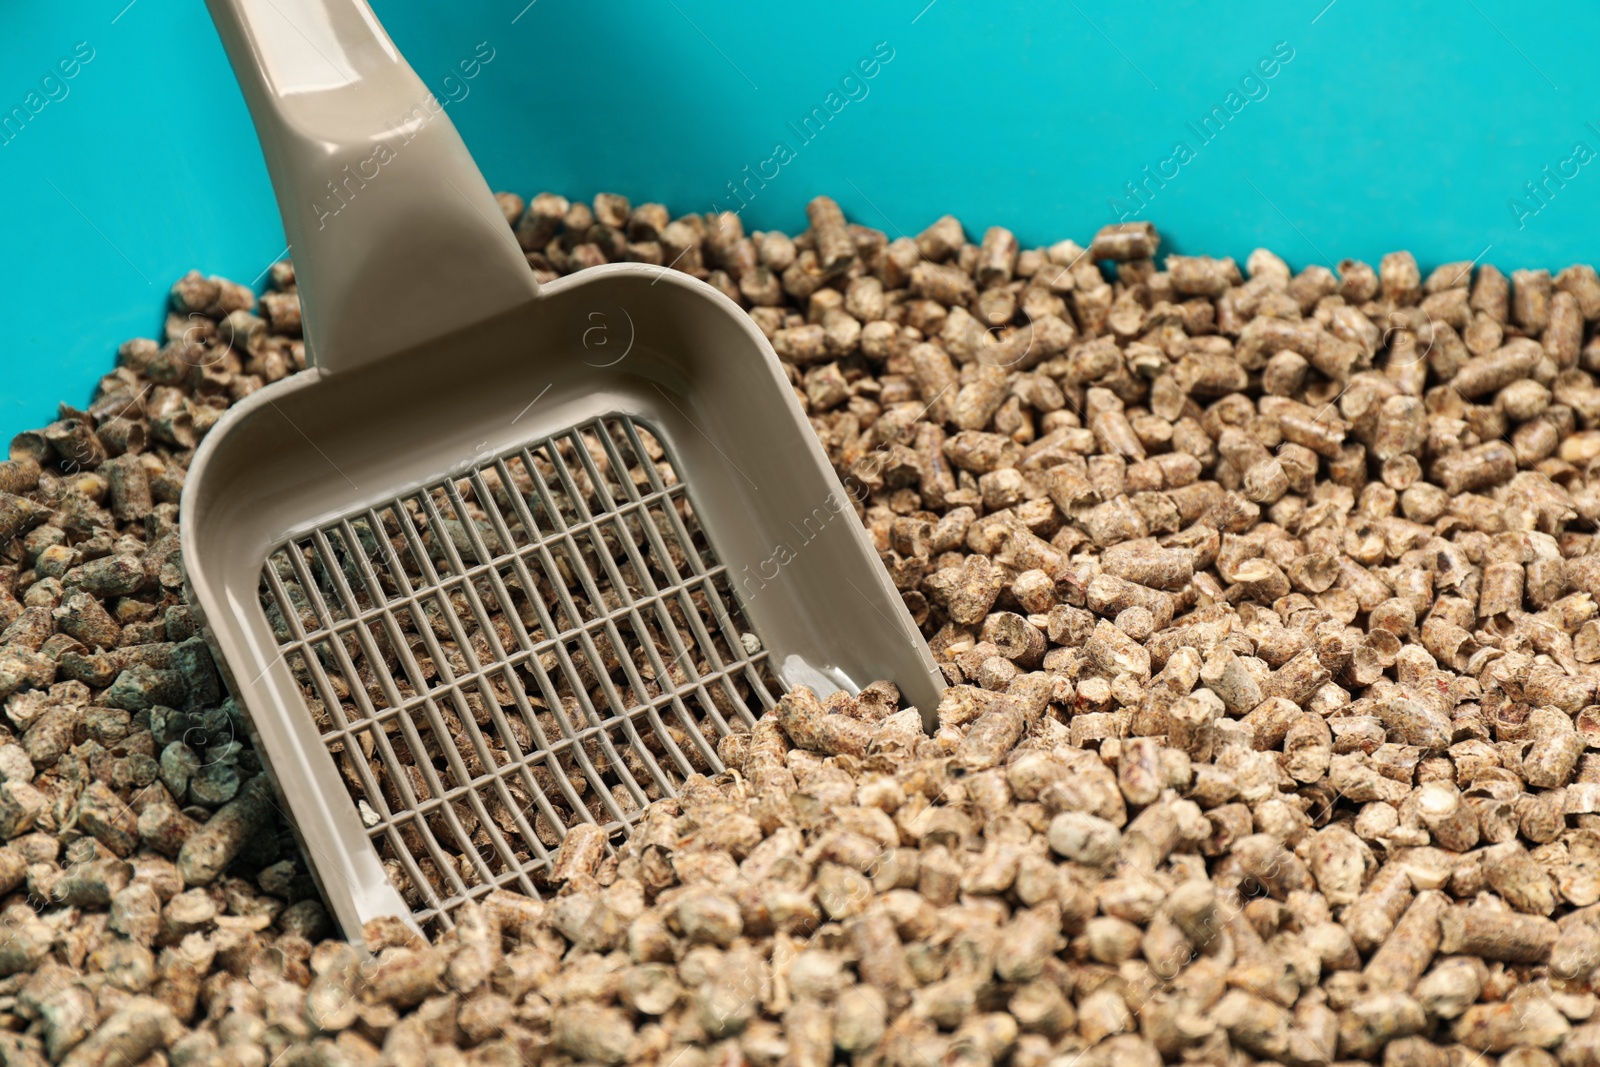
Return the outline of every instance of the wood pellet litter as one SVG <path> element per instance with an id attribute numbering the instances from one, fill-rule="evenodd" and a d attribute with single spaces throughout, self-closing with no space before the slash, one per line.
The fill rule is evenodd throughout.
<path id="1" fill-rule="evenodd" d="M 567 830 L 541 900 L 500 891 L 462 907 L 430 944 L 397 919 L 368 925 L 369 957 L 337 938 L 183 596 L 176 508 L 191 451 L 230 403 L 304 366 L 292 267 L 277 265 L 268 294 L 193 273 L 174 285 L 165 341 L 130 340 L 89 406 L 14 440 L 0 474 L 0 1064 L 11 1065 L 602 1064 L 1094 1067 L 1382 1062 L 1390 1067 L 1600 1066 L 1600 608 L 1600 336 L 1600 278 L 1590 266 L 1512 273 L 1461 261 L 1423 273 L 1410 253 L 1295 272 L 1266 249 L 1246 261 L 1166 255 L 1149 223 L 1108 226 L 1090 242 L 1027 250 L 998 226 L 974 243 L 950 216 L 911 239 L 849 224 L 831 199 L 813 201 L 806 234 L 744 233 L 735 215 L 672 218 L 661 205 L 504 195 L 505 216 L 542 279 L 622 259 L 695 273 L 738 302 L 769 337 L 894 579 L 951 681 L 932 737 L 889 682 L 823 700 L 797 688 L 750 726 L 737 716 L 702 773 L 682 776 L 613 854 L 595 825 Z"/>

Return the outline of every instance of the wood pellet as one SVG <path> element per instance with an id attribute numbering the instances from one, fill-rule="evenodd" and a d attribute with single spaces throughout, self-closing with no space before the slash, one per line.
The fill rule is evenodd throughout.
<path id="1" fill-rule="evenodd" d="M 556 821 L 502 807 L 489 820 L 552 857 L 532 896 L 500 889 L 461 905 L 425 939 L 397 918 L 368 924 L 360 952 L 336 932 L 183 596 L 176 507 L 193 449 L 232 402 L 305 367 L 292 264 L 276 265 L 268 294 L 194 272 L 174 284 L 164 337 L 127 341 L 90 403 L 12 441 L 0 479 L 0 1054 L 6 1064 L 580 1064 L 1140 1065 L 1377 1062 L 1396 1067 L 1583 1067 L 1600 1062 L 1600 611 L 1600 478 L 1600 276 L 1589 266 L 1511 272 L 1461 261 L 1426 270 L 1408 252 L 1293 271 L 1280 257 L 1161 256 L 1157 229 L 1144 221 L 1033 249 L 999 226 L 971 233 L 954 217 L 891 239 L 818 197 L 804 233 L 745 232 L 738 215 L 683 216 L 607 193 L 592 202 L 501 194 L 506 220 L 542 281 L 610 260 L 675 266 L 721 289 L 766 333 L 949 685 L 931 736 L 888 679 L 853 695 L 789 691 L 770 710 L 736 687 L 695 723 L 716 746 L 667 780 L 675 796 L 635 796 L 601 749 L 569 785 Z M 463 481 L 448 509 L 423 501 L 356 535 L 398 544 L 432 517 L 481 538 L 485 502 Z M 309 611 L 337 578 L 314 551 L 276 564 L 293 613 Z M 400 657 L 461 656 L 447 606 L 418 620 Z M 403 762 L 417 773 L 376 788 L 415 791 L 450 765 L 449 720 Z M 470 593 L 492 612 L 565 611 L 553 583 Z M 342 702 L 371 683 L 325 642 L 314 653 Z M 643 646 L 569 665 L 580 686 L 601 690 Z M 433 809 L 441 841 L 489 832 L 474 810 Z M 493 687 L 454 716 L 492 716 Z M 463 882 L 479 870 L 467 848 L 450 861 Z M 416 900 L 425 890 L 394 863 L 395 883 Z M 646 739 L 658 759 L 685 738 Z"/>

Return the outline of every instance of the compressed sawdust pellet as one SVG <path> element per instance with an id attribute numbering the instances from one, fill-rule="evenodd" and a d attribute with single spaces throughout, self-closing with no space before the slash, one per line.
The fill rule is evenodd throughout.
<path id="1" fill-rule="evenodd" d="M 541 280 L 618 258 L 688 270 L 737 299 L 772 342 L 890 574 L 950 682 L 932 735 L 887 682 L 852 697 L 793 690 L 750 724 L 730 705 L 716 756 L 669 780 L 677 796 L 646 796 L 631 838 L 607 839 L 608 810 L 580 792 L 573 831 L 529 820 L 554 859 L 535 900 L 500 889 L 462 907 L 426 941 L 396 919 L 360 931 L 370 957 L 339 941 L 182 597 L 176 505 L 192 450 L 230 403 L 305 366 L 292 265 L 277 265 L 267 295 L 194 272 L 175 284 L 166 339 L 129 341 L 88 407 L 15 439 L 0 472 L 0 1055 L 9 1063 L 610 1063 L 1113 1064 L 1377 1061 L 1447 1067 L 1600 1063 L 1595 987 L 1600 962 L 1600 554 L 1593 553 L 1600 455 L 1600 283 L 1591 267 L 1511 273 L 1462 261 L 1424 272 L 1407 252 L 1294 272 L 1276 255 L 1162 257 L 1150 223 L 1110 226 L 1087 242 L 1028 249 L 1000 226 L 971 239 L 954 217 L 893 241 L 818 198 L 804 234 L 745 233 L 737 216 L 687 217 L 606 194 L 590 205 L 548 193 L 499 202 Z M 575 664 L 585 686 L 621 664 Z"/>

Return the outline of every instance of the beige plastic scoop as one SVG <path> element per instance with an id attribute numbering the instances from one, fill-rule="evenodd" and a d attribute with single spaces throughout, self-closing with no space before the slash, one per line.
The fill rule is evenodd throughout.
<path id="1" fill-rule="evenodd" d="M 260 136 L 293 250 L 311 370 L 253 393 L 213 427 L 191 465 L 182 502 L 182 545 L 193 596 L 325 894 L 348 936 L 379 914 L 449 926 L 451 909 L 501 888 L 536 894 L 571 826 L 596 824 L 617 840 L 651 799 L 670 794 L 689 774 L 720 772 L 719 740 L 750 725 L 790 686 L 851 690 L 885 677 L 931 717 L 943 678 L 860 526 L 767 341 L 732 301 L 693 277 L 648 265 L 612 264 L 540 287 L 455 129 L 361 0 L 208 0 Z"/>

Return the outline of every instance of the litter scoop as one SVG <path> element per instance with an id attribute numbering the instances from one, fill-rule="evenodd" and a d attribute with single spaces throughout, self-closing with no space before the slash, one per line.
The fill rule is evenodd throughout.
<path id="1" fill-rule="evenodd" d="M 637 263 L 600 266 L 542 286 L 452 123 L 361 0 L 207 0 L 257 127 L 293 254 L 309 369 L 250 394 L 213 426 L 190 465 L 180 511 L 190 593 L 325 897 L 350 938 L 375 916 L 399 916 L 426 930 L 451 927 L 453 909 L 501 889 L 541 896 L 566 835 L 580 824 L 600 827 L 612 849 L 654 799 L 672 795 L 688 775 L 723 771 L 718 745 L 803 683 L 822 696 L 887 679 L 931 719 L 944 678 L 877 556 L 767 340 L 729 298 L 683 272 Z"/>

